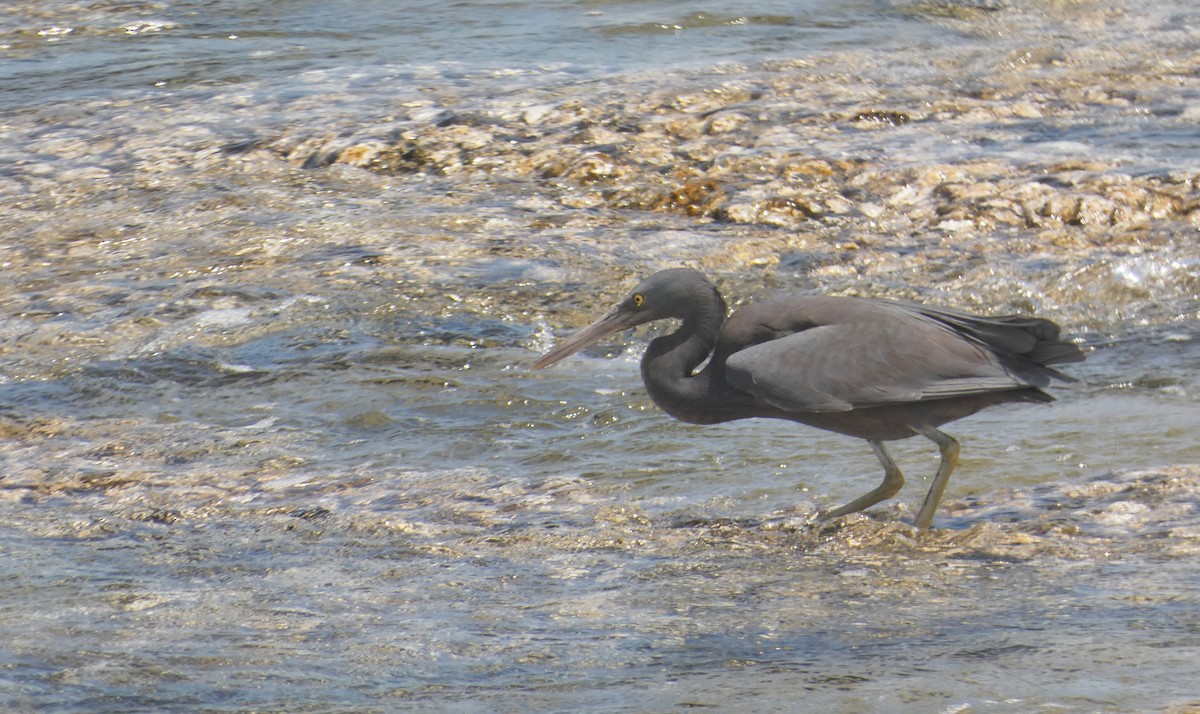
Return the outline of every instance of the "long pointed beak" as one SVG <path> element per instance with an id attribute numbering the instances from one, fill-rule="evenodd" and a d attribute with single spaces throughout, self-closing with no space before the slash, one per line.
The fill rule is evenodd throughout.
<path id="1" fill-rule="evenodd" d="M 616 308 L 553 348 L 532 365 L 531 369 L 540 369 L 554 364 L 595 344 L 607 336 L 635 326 L 641 322 L 636 314 L 625 312 Z"/>

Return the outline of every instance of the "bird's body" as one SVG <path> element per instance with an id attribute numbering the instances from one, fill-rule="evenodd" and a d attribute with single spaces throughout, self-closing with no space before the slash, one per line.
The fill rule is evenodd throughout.
<path id="1" fill-rule="evenodd" d="M 711 424 L 752 417 L 785 419 L 868 440 L 885 468 L 885 481 L 879 488 L 829 514 L 835 516 L 863 509 L 897 493 L 904 480 L 881 443 L 921 434 L 937 442 L 943 462 L 916 521 L 919 527 L 928 527 L 957 458 L 958 443 L 936 428 L 996 404 L 1018 401 L 1053 402 L 1043 389 L 1053 380 L 1070 379 L 1047 365 L 1084 359 L 1077 345 L 1059 339 L 1059 327 L 1048 320 L 1018 316 L 988 317 L 907 303 L 861 298 L 817 296 L 784 296 L 749 304 L 726 318 L 726 304 L 716 289 L 696 271 L 675 268 L 652 275 L 604 317 L 546 354 L 534 367 L 548 366 L 616 331 L 658 319 L 682 319 L 679 330 L 651 342 L 642 360 L 642 377 L 653 401 L 671 416 L 690 423 Z"/>

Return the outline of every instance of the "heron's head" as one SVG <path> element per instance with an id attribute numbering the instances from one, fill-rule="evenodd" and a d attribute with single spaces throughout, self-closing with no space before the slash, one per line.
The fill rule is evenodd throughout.
<path id="1" fill-rule="evenodd" d="M 532 366 L 533 370 L 547 367 L 595 344 L 606 336 L 656 320 L 670 318 L 683 319 L 712 303 L 714 294 L 720 300 L 715 288 L 697 271 L 685 267 L 660 271 L 644 280 L 603 316 L 545 354 Z"/>

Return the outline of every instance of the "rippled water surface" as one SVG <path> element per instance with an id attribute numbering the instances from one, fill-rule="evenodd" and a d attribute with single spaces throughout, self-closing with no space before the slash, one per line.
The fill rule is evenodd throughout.
<path id="1" fill-rule="evenodd" d="M 1080 2 L 751 2 L 731 10 L 676 2 L 159 2 L 9 2 L 0 12 L 0 643 L 0 708 L 15 711 L 770 711 L 1191 712 L 1200 707 L 1194 681 L 1200 646 L 1200 408 L 1200 193 L 1200 14 L 1186 1 L 1139 5 Z M 705 270 L 735 304 L 782 290 L 919 299 L 984 312 L 1035 312 L 1059 321 L 1090 350 L 1051 404 L 1001 407 L 948 426 L 964 455 L 930 533 L 909 525 L 938 456 L 931 444 L 905 440 L 892 448 L 910 483 L 895 501 L 828 525 L 813 516 L 874 486 L 882 476 L 866 443 L 786 423 L 684 426 L 656 410 L 641 388 L 636 357 L 659 325 L 613 340 L 544 372 L 527 371 L 538 354 L 601 312 L 646 273 L 681 264 Z"/>
<path id="2" fill-rule="evenodd" d="M 148 86 L 233 85 L 259 80 L 286 84 L 288 92 L 306 91 L 293 75 L 318 69 L 362 69 L 387 65 L 464 73 L 537 69 L 552 66 L 570 66 L 572 72 L 594 78 L 601 71 L 689 66 L 701 68 L 721 60 L 739 61 L 766 56 L 789 56 L 866 41 L 881 46 L 935 40 L 941 33 L 888 3 L 866 1 L 831 5 L 814 1 L 759 0 L 732 11 L 713 4 L 683 4 L 661 0 L 580 0 L 565 3 L 546 0 L 420 3 L 409 0 L 370 0 L 353 4 L 309 1 L 270 3 L 241 0 L 169 0 L 164 2 L 12 3 L 0 20 L 8 60 L 0 73 L 5 82 L 0 92 L 21 102 L 44 97 L 101 95 Z"/>

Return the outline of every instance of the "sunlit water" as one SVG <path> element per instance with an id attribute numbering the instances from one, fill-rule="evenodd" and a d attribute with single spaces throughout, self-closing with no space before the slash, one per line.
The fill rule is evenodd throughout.
<path id="1" fill-rule="evenodd" d="M 1184 2 L 1146 8 L 1094 3 L 750 3 L 732 11 L 667 2 L 265 3 L 8 3 L 0 22 L 0 612 L 0 707 L 14 711 L 1044 711 L 1185 711 L 1198 705 L 1200 506 L 1200 371 L 1197 136 L 1200 15 Z M 866 443 L 784 423 L 687 427 L 658 412 L 642 391 L 635 359 L 653 327 L 536 374 L 526 370 L 535 356 L 653 270 L 681 263 L 705 268 L 735 303 L 782 289 L 918 298 L 984 310 L 1044 312 L 1094 348 L 1052 405 L 1002 406 L 946 428 L 963 442 L 963 458 L 930 534 L 908 526 L 938 460 L 920 438 L 891 447 L 910 483 L 894 503 L 822 528 L 813 515 L 874 487 L 882 474 Z"/>

